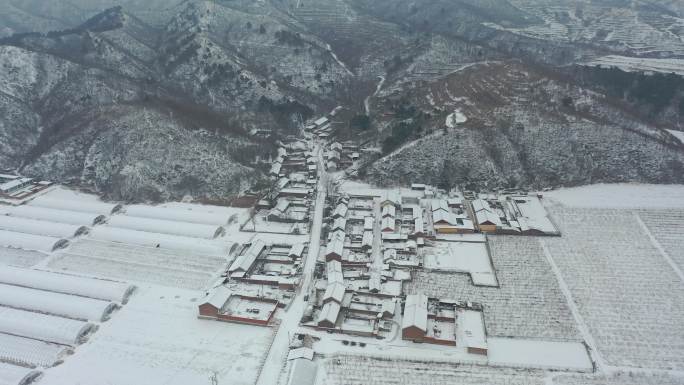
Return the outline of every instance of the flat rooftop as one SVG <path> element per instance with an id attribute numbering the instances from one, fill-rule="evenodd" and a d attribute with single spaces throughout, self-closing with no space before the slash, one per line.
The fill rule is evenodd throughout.
<path id="1" fill-rule="evenodd" d="M 244 297 L 240 295 L 232 295 L 222 309 L 222 314 L 230 316 L 239 317 L 262 321 L 267 321 L 270 317 L 272 313 L 276 311 L 277 305 L 276 303 L 266 302 Z"/>

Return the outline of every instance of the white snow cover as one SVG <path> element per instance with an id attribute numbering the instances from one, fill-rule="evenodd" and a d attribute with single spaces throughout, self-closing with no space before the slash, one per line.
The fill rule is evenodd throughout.
<path id="1" fill-rule="evenodd" d="M 627 72 L 643 71 L 648 72 L 675 73 L 675 74 L 684 75 L 684 60 L 669 58 L 665 59 L 653 58 L 644 58 L 630 57 L 615 55 L 608 55 L 596 59 L 586 64 L 592 66 L 598 65 L 605 68 L 616 67 Z"/>
<path id="2" fill-rule="evenodd" d="M 197 306 L 200 302 L 190 302 L 199 298 L 197 290 L 183 290 L 151 285 L 143 287 L 110 321 L 105 324 L 89 339 L 88 343 L 77 348 L 77 353 L 67 358 L 64 363 L 49 369 L 41 380 L 41 384 L 58 385 L 180 385 L 211 384 L 209 377 L 213 371 L 217 372 L 219 384 L 242 385 L 253 385 L 273 338 L 273 329 L 249 325 L 233 324 L 197 319 Z"/>
<path id="3" fill-rule="evenodd" d="M 41 196 L 27 203 L 32 206 L 39 207 L 88 213 L 104 215 L 108 215 L 114 212 L 120 208 L 120 205 L 96 201 L 94 200 L 66 199 L 53 198 L 48 195 Z"/>
<path id="4" fill-rule="evenodd" d="M 124 283 L 90 278 L 38 270 L 20 268 L 8 266 L 0 266 L 0 283 L 37 289 L 51 291 L 58 293 L 70 294 L 97 299 L 125 303 L 133 290 L 133 286 Z"/>
<path id="5" fill-rule="evenodd" d="M 114 310 L 116 305 L 110 302 L 72 295 L 52 292 L 11 285 L 0 284 L 0 305 L 20 309 L 76 319 L 100 322 L 106 319 L 110 313 Z"/>
<path id="6" fill-rule="evenodd" d="M 63 238 L 69 238 L 84 233 L 88 229 L 84 226 L 72 225 L 39 220 L 16 217 L 12 217 L 5 215 L 0 215 L 0 229 L 31 234 Z"/>
<path id="7" fill-rule="evenodd" d="M 4 333 L 36 339 L 42 341 L 74 346 L 82 342 L 83 339 L 94 326 L 90 323 L 59 317 L 4 307 L 0 307 L 0 333 Z"/>
<path id="8" fill-rule="evenodd" d="M 191 205 L 177 205 L 170 207 L 139 205 L 126 206 L 125 210 L 127 215 L 131 216 L 176 221 L 210 225 L 216 225 L 221 226 L 227 224 L 229 217 L 225 211 L 218 208 L 212 209 L 213 206 Z"/>
<path id="9" fill-rule="evenodd" d="M 212 243 L 202 239 L 172 235 L 133 230 L 106 226 L 101 226 L 93 229 L 89 235 L 93 239 L 130 244 L 148 246 L 181 251 L 191 252 L 195 254 L 220 255 L 227 254 L 227 245 L 218 243 Z"/>
<path id="10" fill-rule="evenodd" d="M 23 385 L 28 384 L 38 377 L 40 374 L 40 372 L 35 370 L 18 366 L 11 365 L 4 363 L 0 362 L 0 385 Z"/>
<path id="11" fill-rule="evenodd" d="M 67 353 L 70 349 L 63 345 L 54 344 L 27 338 L 0 333 L 0 362 L 6 362 L 26 366 L 35 366 L 50 367 L 60 360 L 63 355 Z"/>
<path id="12" fill-rule="evenodd" d="M 565 188 L 544 193 L 544 198 L 567 207 L 580 208 L 660 208 L 665 209 L 684 208 L 684 185 L 623 184 L 598 184 L 573 188 Z"/>
<path id="13" fill-rule="evenodd" d="M 474 284 L 488 286 L 498 286 L 496 275 L 485 243 L 473 242 L 435 242 L 435 247 L 428 248 L 424 260 L 424 264 L 425 268 L 443 271 L 451 271 L 469 273 Z"/>
<path id="14" fill-rule="evenodd" d="M 564 370 L 592 371 L 592 364 L 588 352 L 583 344 L 575 342 L 560 342 L 528 340 L 513 338 L 488 338 L 489 347 L 488 356 L 490 365 L 511 366 Z"/>
<path id="15" fill-rule="evenodd" d="M 467 117 L 459 110 L 457 110 L 447 116 L 446 121 L 445 123 L 448 128 L 454 128 L 459 124 L 465 123 L 467 121 Z"/>
<path id="16" fill-rule="evenodd" d="M 680 141 L 680 143 L 684 144 L 684 131 L 681 131 L 668 129 L 665 131 L 667 131 Z"/>
<path id="17" fill-rule="evenodd" d="M 51 252 L 57 248 L 66 245 L 68 241 L 60 238 L 37 235 L 11 231 L 0 230 L 0 246 L 23 249 L 47 252 Z"/>
<path id="18" fill-rule="evenodd" d="M 113 215 L 108 222 L 109 226 L 149 232 L 176 235 L 200 238 L 213 239 L 223 231 L 222 227 L 215 225 L 209 225 L 168 220 L 157 219 L 124 215 Z"/>
<path id="19" fill-rule="evenodd" d="M 25 205 L 15 206 L 4 210 L 0 209 L 0 212 L 6 213 L 14 217 L 20 217 L 46 221 L 71 224 L 74 225 L 82 225 L 89 226 L 94 224 L 104 218 L 103 215 L 66 210 L 53 209 L 49 208 Z"/>

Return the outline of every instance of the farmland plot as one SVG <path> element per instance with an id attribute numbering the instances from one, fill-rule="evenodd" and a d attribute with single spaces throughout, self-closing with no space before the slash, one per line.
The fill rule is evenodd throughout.
<path id="1" fill-rule="evenodd" d="M 552 381 L 554 385 L 681 385 L 684 381 L 681 377 L 676 377 L 664 374 L 641 373 L 620 374 L 607 376 L 595 375 L 575 375 L 563 374 L 556 377 Z"/>
<path id="2" fill-rule="evenodd" d="M 637 214 L 650 230 L 650 231 L 667 253 L 680 268 L 684 270 L 684 208 L 677 210 L 653 210 L 641 211 Z"/>
<path id="3" fill-rule="evenodd" d="M 201 292 L 157 286 L 146 286 L 140 288 L 125 306 L 109 321 L 103 323 L 87 344 L 78 347 L 75 353 L 62 364 L 46 370 L 41 383 L 53 385 L 72 385 L 77 384 L 100 385 L 128 385 L 135 384 L 156 385 L 178 385 L 211 384 L 210 377 L 215 372 L 220 384 L 243 385 L 254 384 L 259 367 L 272 339 L 273 328 L 197 319 L 197 300 L 202 296 Z"/>
<path id="4" fill-rule="evenodd" d="M 34 370 L 22 367 L 7 364 L 0 362 L 0 385 L 19 385 L 26 384 L 30 382 L 34 379 L 38 377 L 39 372 Z"/>
<path id="5" fill-rule="evenodd" d="M 496 369 L 484 366 L 448 363 L 433 363 L 374 358 L 363 356 L 339 355 L 326 359 L 319 368 L 320 373 L 318 384 L 323 385 L 394 385 L 398 384 L 407 385 L 449 385 L 453 384 L 472 385 L 480 384 L 497 385 L 527 385 L 544 384 L 543 372 L 532 370 Z"/>
<path id="6" fill-rule="evenodd" d="M 93 330 L 93 325 L 85 322 L 9 308 L 4 307 L 0 307 L 0 333 L 15 335 L 58 344 L 73 346 L 81 343 L 86 335 Z"/>
<path id="7" fill-rule="evenodd" d="M 423 272 L 418 272 L 407 286 L 408 293 L 421 292 L 431 297 L 473 301 L 484 304 L 484 314 L 488 335 L 499 337 L 516 337 L 564 341 L 580 341 L 575 322 L 565 299 L 537 240 L 532 237 L 502 236 L 489 237 L 492 261 L 501 287 L 474 287 L 467 275 Z"/>
<path id="8" fill-rule="evenodd" d="M 74 244 L 68 251 L 70 253 L 86 256 L 90 255 L 120 261 L 162 266 L 181 270 L 214 271 L 226 264 L 226 258 L 212 255 L 205 255 L 197 253 L 191 254 L 186 252 L 148 247 L 90 240 L 85 239 Z"/>
<path id="9" fill-rule="evenodd" d="M 117 306 L 111 302 L 65 294 L 33 289 L 0 283 L 0 305 L 8 307 L 64 317 L 80 320 L 100 322 L 106 319 L 109 315 Z"/>
<path id="10" fill-rule="evenodd" d="M 29 269 L 24 269 L 8 266 L 0 266 L 0 282 L 5 284 L 50 291 L 58 293 L 71 294 L 91 298 L 124 303 L 126 302 L 134 287 L 125 283 L 58 273 L 48 271 Z"/>
<path id="11" fill-rule="evenodd" d="M 104 258 L 90 257 L 65 253 L 54 259 L 49 266 L 54 269 L 75 272 L 84 273 L 113 278 L 123 278 L 135 282 L 145 282 L 177 287 L 200 289 L 210 280 L 211 275 L 207 273 L 177 270 L 158 266 L 136 263 L 122 262 Z"/>
<path id="12" fill-rule="evenodd" d="M 144 282 L 176 287 L 198 289 L 204 287 L 210 280 L 213 274 L 228 263 L 227 259 L 221 257 L 204 255 L 191 255 L 178 251 L 84 239 L 74 244 L 68 251 L 55 257 L 48 266 L 54 269 L 72 271 L 133 281 Z"/>
<path id="13" fill-rule="evenodd" d="M 22 366 L 39 367 L 48 367 L 53 365 L 71 349 L 63 345 L 52 344 L 32 339 L 0 333 L 0 362 L 6 362 Z"/>
<path id="14" fill-rule="evenodd" d="M 629 366 L 662 369 L 684 369 L 684 284 L 643 231 L 633 211 L 626 210 L 576 209 L 552 207 L 550 212 L 561 228 L 562 237 L 542 240 L 562 274 L 580 313 L 596 343 L 600 354 L 609 365 Z"/>
<path id="15" fill-rule="evenodd" d="M 47 257 L 47 255 L 43 253 L 35 251 L 31 251 L 20 249 L 4 247 L 0 247 L 0 265 L 7 265 L 21 267 L 29 267 L 38 263 Z"/>

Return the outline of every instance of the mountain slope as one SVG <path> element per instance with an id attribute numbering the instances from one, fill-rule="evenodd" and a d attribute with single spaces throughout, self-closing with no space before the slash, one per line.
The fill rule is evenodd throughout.
<path id="1" fill-rule="evenodd" d="M 667 133 L 629 114 L 618 105 L 609 103 L 604 96 L 591 90 L 575 86 L 558 74 L 512 61 L 471 66 L 437 80 L 421 82 L 409 92 L 393 91 L 390 86 L 378 103 L 378 126 L 383 128 L 384 148 L 389 154 L 367 167 L 367 178 L 380 184 L 391 184 L 421 181 L 446 187 L 460 185 L 475 189 L 512 187 L 533 188 L 561 185 L 631 181 L 673 183 L 684 183 L 684 150 Z"/>

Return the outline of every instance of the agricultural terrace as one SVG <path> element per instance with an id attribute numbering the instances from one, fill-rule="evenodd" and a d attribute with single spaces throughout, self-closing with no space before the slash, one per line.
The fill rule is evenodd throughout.
<path id="1" fill-rule="evenodd" d="M 600 354 L 608 365 L 680 370 L 684 368 L 684 283 L 653 243 L 640 224 L 635 211 L 626 210 L 565 208 L 553 206 L 548 209 L 564 236 L 541 240 L 561 272 L 581 315 L 596 343 Z"/>
<path id="2" fill-rule="evenodd" d="M 468 275 L 456 273 L 417 272 L 407 288 L 409 294 L 422 292 L 430 297 L 454 299 L 481 303 L 484 307 L 485 322 L 489 336 L 502 337 L 516 337 L 562 341 L 581 341 L 573 317 L 551 269 L 536 238 L 532 237 L 506 236 L 493 236 L 488 237 L 492 260 L 501 287 L 478 287 L 473 285 Z"/>

